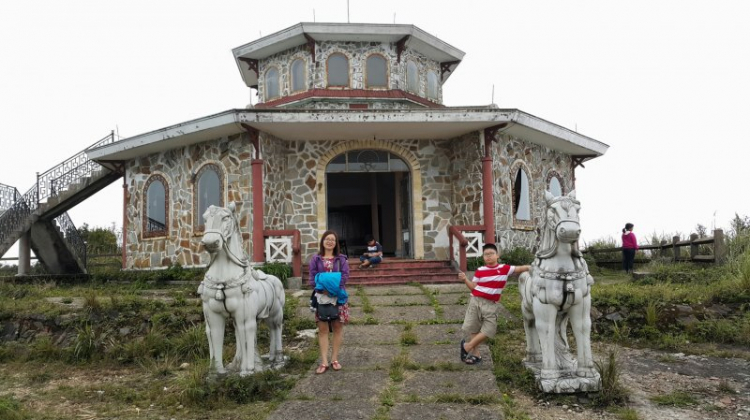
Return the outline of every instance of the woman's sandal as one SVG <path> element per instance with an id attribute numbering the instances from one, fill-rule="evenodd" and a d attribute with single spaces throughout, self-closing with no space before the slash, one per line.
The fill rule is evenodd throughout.
<path id="1" fill-rule="evenodd" d="M 479 364 L 482 362 L 482 358 L 474 355 L 470 355 L 465 359 L 465 363 L 470 365 L 474 365 Z"/>
<path id="2" fill-rule="evenodd" d="M 332 367 L 334 371 L 338 371 L 342 369 L 342 367 L 340 363 L 336 360 L 332 362 L 331 367 Z"/>
<path id="3" fill-rule="evenodd" d="M 315 372 L 317 374 L 322 374 L 326 372 L 329 367 L 329 365 L 328 365 L 323 364 L 319 365 Z"/>

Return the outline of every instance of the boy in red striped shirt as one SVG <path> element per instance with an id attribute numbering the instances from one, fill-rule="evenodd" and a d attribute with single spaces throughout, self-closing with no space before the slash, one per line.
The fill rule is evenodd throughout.
<path id="1" fill-rule="evenodd" d="M 529 271 L 530 266 L 511 266 L 498 263 L 499 255 L 497 248 L 494 244 L 485 244 L 482 248 L 485 265 L 477 269 L 472 280 L 468 279 L 465 273 L 461 272 L 458 275 L 459 280 L 463 281 L 471 291 L 471 297 L 468 304 L 462 329 L 471 337 L 470 341 L 461 340 L 460 347 L 461 360 L 470 365 L 477 364 L 482 361 L 479 351 L 479 345 L 496 334 L 497 322 L 497 309 L 503 290 L 510 275 L 516 275 Z"/>

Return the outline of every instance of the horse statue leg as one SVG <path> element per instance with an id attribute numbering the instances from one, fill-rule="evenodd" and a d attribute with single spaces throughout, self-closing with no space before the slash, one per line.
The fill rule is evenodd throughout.
<path id="1" fill-rule="evenodd" d="M 206 323 L 206 332 L 209 344 L 210 362 L 210 369 L 215 371 L 219 374 L 224 374 L 226 371 L 223 365 L 223 344 L 225 328 L 225 319 L 223 315 L 216 313 L 209 308 L 207 303 L 203 302 L 203 306 Z"/>
<path id="2" fill-rule="evenodd" d="M 238 351 L 240 355 L 240 368 L 239 372 L 240 376 L 245 376 L 255 372 L 256 339 L 257 325 L 254 311 L 252 311 L 251 295 L 244 294 L 239 297 L 239 303 L 235 312 L 237 341 L 239 346 Z"/>
<path id="3" fill-rule="evenodd" d="M 533 303 L 533 311 L 535 319 L 535 327 L 538 334 L 542 352 L 542 368 L 540 374 L 541 379 L 553 379 L 559 377 L 559 371 L 555 351 L 556 328 L 557 308 L 551 304 L 542 303 L 536 296 Z"/>
<path id="4" fill-rule="evenodd" d="M 591 296 L 588 294 L 580 300 L 582 301 L 574 305 L 569 309 L 570 322 L 576 340 L 577 350 L 577 366 L 576 375 L 580 377 L 593 378 L 599 376 L 594 367 L 591 346 L 590 334 L 591 328 L 590 310 L 591 304 Z"/>
<path id="5" fill-rule="evenodd" d="M 538 333 L 535 326 L 535 319 L 533 309 L 532 283 L 533 279 L 529 273 L 522 273 L 519 277 L 519 289 L 522 300 L 522 310 L 523 322 L 526 339 L 526 363 L 538 363 L 542 361 L 542 356 Z"/>

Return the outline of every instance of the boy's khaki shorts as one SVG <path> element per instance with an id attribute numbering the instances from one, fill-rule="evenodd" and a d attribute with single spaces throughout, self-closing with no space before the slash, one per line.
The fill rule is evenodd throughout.
<path id="1" fill-rule="evenodd" d="M 489 300 L 471 295 L 467 308 L 462 329 L 469 334 L 474 334 L 481 332 L 488 337 L 491 338 L 495 336 L 497 328 L 497 312 L 498 304 Z"/>

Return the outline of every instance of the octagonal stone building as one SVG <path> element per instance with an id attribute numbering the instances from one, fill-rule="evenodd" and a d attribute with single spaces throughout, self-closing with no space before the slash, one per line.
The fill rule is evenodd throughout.
<path id="1" fill-rule="evenodd" d="M 585 161 L 605 154 L 608 145 L 522 111 L 491 106 L 450 107 L 443 104 L 443 87 L 462 60 L 465 53 L 412 25 L 386 24 L 301 23 L 232 50 L 243 83 L 257 92 L 260 102 L 245 109 L 233 109 L 122 140 L 87 152 L 90 158 L 106 166 L 124 168 L 124 269 L 154 269 L 177 263 L 186 266 L 206 265 L 209 255 L 199 247 L 203 228 L 201 216 L 209 205 L 236 204 L 247 251 L 255 263 L 275 259 L 280 248 L 274 238 L 299 238 L 301 258 L 306 261 L 317 249 L 322 231 L 336 229 L 351 255 L 361 252 L 364 236 L 371 233 L 383 244 L 385 254 L 409 259 L 454 260 L 451 231 L 468 235 L 471 249 L 484 242 L 495 242 L 503 249 L 536 247 L 545 189 L 557 194 L 568 194 L 575 187 L 575 168 Z"/>

